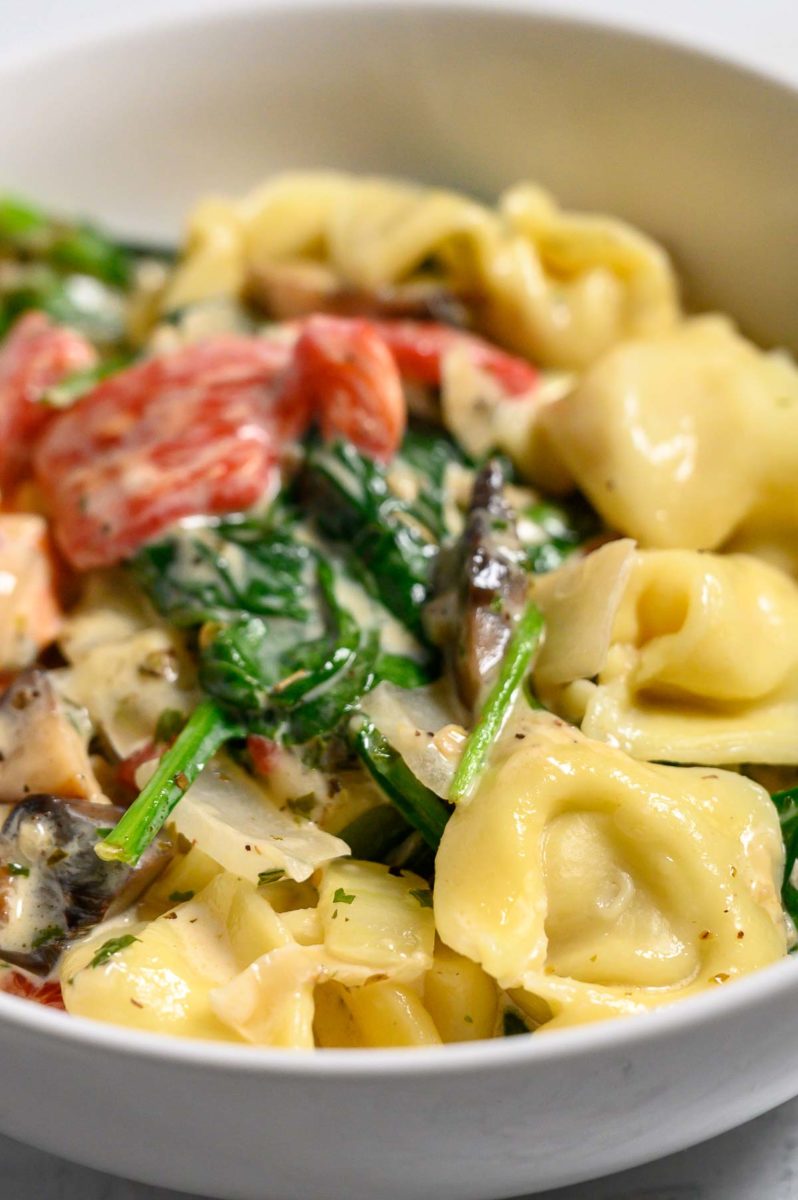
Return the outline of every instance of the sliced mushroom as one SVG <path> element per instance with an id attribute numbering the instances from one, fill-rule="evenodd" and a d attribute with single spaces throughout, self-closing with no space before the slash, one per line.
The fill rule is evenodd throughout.
<path id="1" fill-rule="evenodd" d="M 80 729 L 80 710 L 72 711 L 59 696 L 47 672 L 36 668 L 19 675 L 0 699 L 0 803 L 15 803 L 22 797 L 36 793 L 47 792 L 78 799 L 99 799 L 102 793 L 91 766 L 84 737 Z"/>
<path id="2" fill-rule="evenodd" d="M 459 541 L 443 559 L 439 582 L 439 594 L 430 614 L 430 627 L 436 640 L 446 647 L 459 696 L 469 708 L 476 709 L 493 682 L 514 625 L 525 604 L 528 590 L 528 576 L 524 568 L 525 552 L 517 533 L 514 511 L 506 499 L 504 474 L 499 460 L 489 460 L 475 478 L 466 525 Z"/>
<path id="3" fill-rule="evenodd" d="M 136 868 L 102 862 L 93 850 L 102 833 L 119 819 L 121 811 L 107 804 L 86 803 L 51 795 L 34 795 L 19 803 L 7 818 L 0 833 L 0 877 L 3 881 L 0 921 L 0 959 L 37 975 L 47 975 L 53 968 L 66 941 L 110 914 L 128 906 L 165 864 L 169 849 L 162 842 L 152 847 Z"/>
<path id="4" fill-rule="evenodd" d="M 326 265 L 310 261 L 296 261 L 262 264 L 249 278 L 247 290 L 248 299 L 275 320 L 294 320 L 320 311 L 336 315 L 431 320 L 459 327 L 471 327 L 472 311 L 479 307 L 479 297 L 457 293 L 434 278 L 368 289 L 356 287 L 343 281 Z"/>

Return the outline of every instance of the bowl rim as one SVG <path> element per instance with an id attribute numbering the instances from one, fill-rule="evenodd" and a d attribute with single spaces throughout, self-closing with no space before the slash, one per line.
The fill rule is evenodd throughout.
<path id="1" fill-rule="evenodd" d="M 713 991 L 708 991 L 642 1013 L 519 1037 L 446 1044 L 434 1047 L 287 1050 L 143 1031 L 72 1015 L 0 991 L 0 1024 L 56 1041 L 156 1062 L 172 1062 L 216 1072 L 237 1071 L 332 1079 L 481 1072 L 488 1068 L 522 1068 L 529 1064 L 571 1059 L 592 1052 L 621 1053 L 642 1041 L 661 1042 L 681 1031 L 693 1030 L 708 1020 L 730 1019 L 765 1000 L 776 1002 L 798 990 L 797 961 L 789 956 Z M 529 0 L 233 0 L 225 6 L 197 13 L 188 12 L 154 16 L 145 26 L 134 19 L 109 28 L 0 53 L 0 77 L 123 44 L 126 48 L 191 29 L 278 16 L 298 19 L 315 13 L 342 20 L 361 15 L 409 18 L 414 14 L 529 22 L 560 28 L 693 60 L 698 69 L 709 69 L 780 94 L 798 110 L 798 87 L 777 73 L 771 73 L 674 36 L 647 32 L 621 19 L 604 21 L 556 11 Z"/>
<path id="2" fill-rule="evenodd" d="M 284 1076 L 335 1078 L 360 1078 L 379 1074 L 392 1077 L 411 1075 L 470 1074 L 490 1068 L 514 1068 L 580 1058 L 595 1052 L 617 1054 L 630 1051 L 640 1042 L 663 1043 L 675 1035 L 695 1030 L 709 1021 L 729 1021 L 746 1010 L 759 1022 L 763 1001 L 777 1002 L 790 995 L 798 999 L 798 960 L 789 956 L 722 986 L 720 994 L 709 990 L 641 1013 L 515 1037 L 417 1047 L 291 1049 L 200 1039 L 134 1029 L 63 1012 L 27 999 L 0 992 L 0 1027 L 7 1025 L 57 1041 L 152 1061 L 171 1061 L 187 1067 L 209 1068 L 215 1072 L 266 1072 Z"/>
<path id="3" fill-rule="evenodd" d="M 415 15 L 440 17 L 456 12 L 462 19 L 472 16 L 488 19 L 529 21 L 554 28 L 575 29 L 592 36 L 633 43 L 655 52 L 663 50 L 728 75 L 741 77 L 750 83 L 782 93 L 790 102 L 798 102 L 798 81 L 770 70 L 689 40 L 686 35 L 653 32 L 635 24 L 633 18 L 624 17 L 601 19 L 549 7 L 548 0 L 226 0 L 224 5 L 194 13 L 189 11 L 149 14 L 145 25 L 136 17 L 120 20 L 109 28 L 66 35 L 5 50 L 0 47 L 0 75 L 75 56 L 83 50 L 90 52 L 117 44 L 129 49 L 131 41 L 146 41 L 202 26 L 218 27 L 237 21 L 255 20 L 277 14 L 289 20 L 317 13 L 342 18 L 354 15 L 388 15 L 405 18 Z"/>

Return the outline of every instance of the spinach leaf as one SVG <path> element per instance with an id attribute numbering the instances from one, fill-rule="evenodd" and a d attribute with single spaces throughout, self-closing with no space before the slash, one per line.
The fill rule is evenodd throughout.
<path id="1" fill-rule="evenodd" d="M 793 880 L 793 874 L 798 858 L 798 786 L 784 791 L 774 793 L 772 798 L 778 812 L 785 849 L 786 857 L 782 891 L 782 899 L 785 910 L 798 925 L 798 887 Z"/>
<path id="2" fill-rule="evenodd" d="M 199 529 L 178 529 L 161 542 L 144 547 L 132 562 L 133 570 L 160 612 L 180 626 L 206 625 L 200 648 L 200 681 L 205 691 L 227 710 L 241 715 L 263 731 L 290 743 L 301 743 L 333 733 L 375 679 L 380 643 L 376 632 L 364 632 L 336 596 L 334 568 L 319 551 L 300 540 L 296 513 L 280 502 L 266 516 L 226 521 Z M 385 665 L 386 674 L 409 673 L 405 659 L 398 663 L 391 659 Z"/>
<path id="3" fill-rule="evenodd" d="M 196 708 L 173 744 L 161 758 L 154 774 L 118 822 L 95 847 L 97 855 L 105 862 L 119 861 L 134 866 L 152 842 L 175 807 L 210 759 L 228 740 L 243 736 L 245 729 L 236 721 L 232 720 L 211 700 L 206 699 Z"/>
<path id="4" fill-rule="evenodd" d="M 583 499 L 577 498 L 565 503 L 542 501 L 524 510 L 521 515 L 524 519 L 519 525 L 519 533 L 523 535 L 525 525 L 530 522 L 537 526 L 543 536 L 527 544 L 527 567 L 534 573 L 544 573 L 558 568 L 581 545 L 600 532 L 601 526 L 597 515 Z"/>
<path id="5" fill-rule="evenodd" d="M 3 194 L 0 198 L 0 246 L 17 249 L 27 246 L 45 233 L 47 228 L 47 220 L 43 212 L 30 203 L 18 197 Z"/>
<path id="6" fill-rule="evenodd" d="M 71 222 L 50 216 L 29 201 L 7 195 L 0 197 L 0 253 L 40 261 L 63 272 L 90 276 L 113 287 L 126 288 L 131 280 L 133 262 L 126 250 L 91 225 L 83 222 Z"/>
<path id="7" fill-rule="evenodd" d="M 304 743 L 336 732 L 364 693 L 374 685 L 378 647 L 377 631 L 361 632 L 352 617 L 339 604 L 335 595 L 333 572 L 320 560 L 317 564 L 318 619 L 324 628 L 319 636 L 303 640 L 303 626 L 296 621 L 258 617 L 242 618 L 220 627 L 201 649 L 200 680 L 204 689 L 228 709 L 247 714 L 250 720 L 258 718 L 258 727 L 287 743 Z"/>
<path id="8" fill-rule="evenodd" d="M 4 335 L 22 313 L 34 309 L 44 311 L 54 320 L 78 330 L 100 346 L 112 345 L 124 341 L 125 335 L 124 313 L 121 294 L 96 279 L 58 274 L 49 267 L 35 263 L 10 271 L 0 284 L 0 337 Z"/>
<path id="9" fill-rule="evenodd" d="M 337 834 L 347 843 L 354 858 L 368 861 L 379 862 L 385 861 L 388 856 L 407 839 L 412 832 L 412 827 L 392 804 L 379 804 L 373 808 L 365 810 Z"/>
<path id="10" fill-rule="evenodd" d="M 311 592 L 318 560 L 313 551 L 297 539 L 297 516 L 279 503 L 264 517 L 230 519 L 198 529 L 178 528 L 164 540 L 143 547 L 131 562 L 133 571 L 159 611 L 176 625 L 187 627 L 210 621 L 241 620 L 250 616 L 285 618 L 294 622 L 309 622 L 312 611 Z"/>
<path id="11" fill-rule="evenodd" d="M 420 687 L 433 681 L 437 673 L 429 668 L 428 664 L 419 661 L 404 655 L 394 654 L 381 651 L 378 656 L 375 665 L 375 672 L 379 681 L 387 681 L 407 689 Z"/>
<path id="12" fill-rule="evenodd" d="M 354 745 L 362 763 L 405 821 L 419 832 L 428 846 L 436 850 L 450 815 L 450 809 L 436 794 L 419 781 L 398 753 L 371 722 L 364 721 L 354 736 Z"/>
<path id="13" fill-rule="evenodd" d="M 369 591 L 421 641 L 425 640 L 420 610 L 428 597 L 431 575 L 439 548 L 437 534 L 414 512 L 412 504 L 402 500 L 391 491 L 385 469 L 358 452 L 350 443 L 338 442 L 331 445 L 313 447 L 309 453 L 305 475 L 310 505 L 322 533 L 340 546 L 352 570 L 356 572 Z"/>
<path id="14" fill-rule="evenodd" d="M 410 467 L 418 477 L 418 495 L 409 507 L 413 515 L 436 536 L 438 541 L 442 541 L 446 535 L 444 482 L 447 468 L 451 465 L 469 465 L 462 452 L 452 439 L 440 430 L 421 426 L 415 426 L 408 429 L 396 461 L 401 466 Z"/>

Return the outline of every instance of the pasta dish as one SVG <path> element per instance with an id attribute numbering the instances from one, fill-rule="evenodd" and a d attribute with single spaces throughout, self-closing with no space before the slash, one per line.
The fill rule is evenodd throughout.
<path id="1" fill-rule="evenodd" d="M 798 369 L 785 351 L 756 348 L 725 315 L 685 313 L 666 251 L 621 221 L 563 210 L 543 189 L 522 183 L 489 207 L 454 193 L 381 179 L 318 172 L 281 175 L 240 199 L 207 198 L 192 211 L 181 252 L 128 244 L 9 196 L 0 199 L 0 989 L 84 1017 L 176 1036 L 291 1048 L 417 1046 L 534 1033 L 656 1009 L 781 960 L 796 944 L 798 823 Z"/>

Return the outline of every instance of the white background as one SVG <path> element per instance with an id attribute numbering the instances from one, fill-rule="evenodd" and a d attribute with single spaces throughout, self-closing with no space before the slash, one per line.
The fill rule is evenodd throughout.
<path id="1" fill-rule="evenodd" d="M 798 1104 L 797 1100 L 748 1126 L 691 1151 L 607 1180 L 557 1191 L 544 1200 L 798 1200 Z M 552 0 L 536 7 L 626 24 L 645 31 L 663 34 L 779 75 L 798 85 L 798 0 L 595 0 Z M 175 15 L 235 6 L 222 0 L 135 0 L 135 4 L 113 0 L 0 0 L 0 55 L 30 54 L 41 46 L 91 36 L 101 31 L 166 20 Z M 0 1200 L 178 1200 L 177 1194 L 121 1181 L 73 1166 L 0 1138 Z M 330 1200 L 348 1200 L 331 1194 Z"/>

